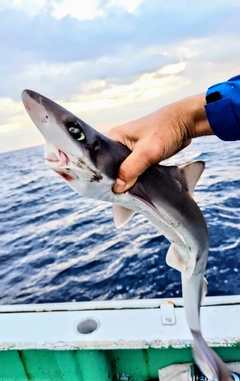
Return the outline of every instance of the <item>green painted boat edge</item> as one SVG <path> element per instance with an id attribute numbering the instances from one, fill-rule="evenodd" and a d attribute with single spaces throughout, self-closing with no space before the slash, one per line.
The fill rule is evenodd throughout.
<path id="1" fill-rule="evenodd" d="M 12 380 L 23 381 L 29 380 L 36 381 L 104 381 L 110 380 L 117 381 L 144 381 L 158 378 L 158 370 L 166 366 L 179 363 L 193 362 L 191 348 L 165 348 L 157 349 L 151 348 L 147 349 L 123 350 L 87 350 L 65 351 L 44 350 L 0 351 L 0 381 Z M 233 346 L 231 347 L 222 347 L 214 349 L 225 362 L 240 362 L 240 347 Z"/>
<path id="2" fill-rule="evenodd" d="M 145 381 L 158 379 L 158 370 L 169 365 L 181 363 L 188 363 L 193 361 L 190 341 L 180 341 L 179 346 L 164 344 L 160 347 L 153 347 L 151 343 L 143 348 L 139 347 L 122 349 L 110 348 L 83 349 L 79 348 L 68 350 L 57 350 L 54 346 L 49 349 L 23 349 L 9 346 L 7 350 L 0 350 L 0 381 L 8 381 L 12 380 L 21 381 L 31 380 L 36 381 L 130 381 Z M 210 338 L 210 344 L 212 343 L 215 350 L 225 362 L 240 362 L 240 356 L 239 323 L 240 319 L 239 300 L 224 297 L 211 307 L 207 300 L 206 308 L 213 309 L 213 313 L 219 321 L 218 311 L 222 311 L 222 307 L 233 310 L 237 324 L 236 329 L 236 337 L 224 338 L 224 333 L 227 322 L 223 328 L 223 334 L 221 339 Z M 5 305 L 4 310 L 0 315 L 0 321 L 2 316 L 13 318 L 26 317 L 33 313 L 32 306 L 17 306 L 15 313 L 13 305 L 9 309 Z M 62 305 L 53 305 L 44 308 L 45 314 L 40 308 L 33 316 L 43 317 L 58 316 L 57 311 L 64 309 Z M 161 303 L 147 301 L 146 304 L 141 302 L 136 309 L 138 313 L 142 313 L 144 304 L 151 314 L 161 307 Z M 87 315 L 99 311 L 99 307 L 91 303 L 91 306 L 85 304 L 81 307 Z M 123 302 L 116 307 L 121 311 L 130 309 Z M 176 313 L 177 319 L 182 308 L 178 299 Z M 63 313 L 70 314 L 75 313 L 76 305 L 72 305 L 72 311 L 68 309 Z M 110 315 L 114 308 L 109 310 L 109 305 L 104 309 Z M 21 323 L 17 329 L 26 329 Z M 134 310 L 134 300 L 130 307 Z M 82 311 L 80 304 L 77 311 Z M 28 310 L 20 313 L 19 310 Z M 168 330 L 172 327 L 164 327 Z M 40 331 L 40 335 L 44 333 Z"/>

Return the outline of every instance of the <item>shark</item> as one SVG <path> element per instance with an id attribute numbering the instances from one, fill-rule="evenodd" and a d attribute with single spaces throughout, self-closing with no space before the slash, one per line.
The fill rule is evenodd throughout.
<path id="1" fill-rule="evenodd" d="M 171 243 L 166 256 L 166 263 L 173 268 L 181 272 L 182 290 L 186 319 L 193 338 L 193 354 L 196 362 L 204 374 L 210 379 L 214 379 L 218 381 L 229 381 L 233 379 L 226 365 L 216 353 L 209 347 L 204 339 L 201 331 L 200 310 L 202 296 L 206 291 L 204 275 L 208 257 L 209 245 L 209 238 L 207 226 L 203 214 L 192 196 L 196 184 L 204 169 L 204 162 L 200 161 L 184 163 L 178 166 L 166 166 L 158 164 L 149 167 L 138 179 L 131 189 L 121 194 L 114 193 L 112 189 L 118 173 L 119 166 L 130 153 L 129 149 L 124 145 L 111 139 L 97 131 L 82 120 L 58 104 L 37 92 L 27 89 L 22 92 L 22 100 L 28 114 L 46 141 L 44 152 L 45 160 L 47 166 L 61 176 L 71 188 L 83 196 L 112 203 L 114 223 L 118 229 L 126 224 L 136 212 L 142 213 L 166 238 Z"/>

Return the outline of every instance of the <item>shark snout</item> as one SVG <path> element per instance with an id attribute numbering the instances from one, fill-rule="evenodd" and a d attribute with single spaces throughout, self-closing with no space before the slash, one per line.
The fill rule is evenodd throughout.
<path id="1" fill-rule="evenodd" d="M 38 94 L 30 90 L 24 90 L 22 93 L 22 100 L 25 108 L 31 119 L 41 132 L 43 132 L 42 130 L 45 126 L 49 125 L 49 121 L 50 117 L 48 112 L 44 106 L 42 101 L 42 97 Z"/>
<path id="2" fill-rule="evenodd" d="M 29 112 L 33 112 L 37 110 L 38 110 L 39 105 L 43 104 L 42 103 L 42 98 L 39 94 L 32 91 L 33 90 L 29 90 L 25 89 L 27 90 L 23 90 L 22 95 L 21 95 L 23 103 L 28 113 Z"/>
<path id="3" fill-rule="evenodd" d="M 51 162 L 55 162 L 59 161 L 62 165 L 66 165 L 68 161 L 67 155 L 63 152 L 67 147 L 72 145 L 72 140 L 67 139 L 68 135 L 66 129 L 64 125 L 64 117 L 63 112 L 61 107 L 50 100 L 39 94 L 31 90 L 24 90 L 22 93 L 22 100 L 25 108 L 28 114 L 34 123 L 45 139 L 47 146 L 45 158 L 48 165 L 50 161 Z M 68 143 L 67 145 L 66 140 Z"/>

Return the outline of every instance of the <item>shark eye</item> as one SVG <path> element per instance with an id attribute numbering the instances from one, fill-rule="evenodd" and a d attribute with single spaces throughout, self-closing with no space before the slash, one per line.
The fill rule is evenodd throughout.
<path id="1" fill-rule="evenodd" d="M 85 135 L 79 127 L 75 126 L 69 126 L 68 129 L 70 133 L 73 137 L 74 138 L 79 141 L 84 141 L 85 139 Z"/>

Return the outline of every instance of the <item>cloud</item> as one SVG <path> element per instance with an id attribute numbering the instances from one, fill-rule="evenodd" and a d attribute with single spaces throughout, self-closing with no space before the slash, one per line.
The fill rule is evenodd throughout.
<path id="1" fill-rule="evenodd" d="M 116 9 L 123 10 L 129 13 L 133 13 L 144 0 L 88 0 L 87 2 L 84 0 L 80 0 L 76 2 L 75 0 L 43 0 L 2 0 L 0 6 L 0 10 L 9 9 L 14 9 L 18 11 L 23 11 L 27 12 L 31 17 L 42 12 L 46 11 L 56 18 L 60 19 L 64 17 L 69 15 L 74 18 L 81 20 L 92 20 L 99 17 L 105 17 L 106 14 L 109 13 L 109 9 Z"/>
<path id="2" fill-rule="evenodd" d="M 89 110 L 108 109 L 112 107 L 116 107 L 120 105 L 153 98 L 167 92 L 173 83 L 176 87 L 178 80 L 178 75 L 185 69 L 187 62 L 182 62 L 174 65 L 168 65 L 152 73 L 143 74 L 136 80 L 129 84 L 115 85 L 107 86 L 105 81 L 96 82 L 94 81 L 89 83 L 90 87 L 90 90 L 94 89 L 95 91 L 81 91 L 79 96 L 75 100 L 75 113 Z M 98 90 L 98 94 L 96 91 L 96 87 Z"/>
<path id="3" fill-rule="evenodd" d="M 107 5 L 107 7 L 115 7 L 124 8 L 127 12 L 132 13 L 135 11 L 144 0 L 130 0 L 132 1 L 126 0 L 110 0 Z"/>
<path id="4" fill-rule="evenodd" d="M 1 0 L 0 7 L 0 11 L 2 11 L 6 9 L 21 11 L 23 10 L 27 12 L 29 15 L 33 16 L 37 14 L 42 11 L 42 10 L 47 4 L 47 0 Z"/>
<path id="5" fill-rule="evenodd" d="M 10 122 L 12 118 L 21 115 L 19 114 L 24 114 L 24 111 L 20 104 L 14 101 L 10 98 L 0 98 L 0 127 L 0 131 L 2 126 L 5 122 Z"/>
<path id="6" fill-rule="evenodd" d="M 176 46 L 187 44 L 189 40 L 197 40 L 206 39 L 206 44 L 212 43 L 214 33 L 219 34 L 219 25 L 221 25 L 221 34 L 227 28 L 227 37 L 232 29 L 236 32 L 236 25 L 239 21 L 239 15 L 234 13 L 230 2 L 227 6 L 211 6 L 207 13 L 203 6 L 199 7 L 195 4 L 182 9 L 179 4 L 174 2 L 174 7 L 155 1 L 138 3 L 137 12 L 129 13 L 124 7 L 122 12 L 114 11 L 116 2 L 105 2 L 104 11 L 105 17 L 91 20 L 81 20 L 68 15 L 58 20 L 53 14 L 53 1 L 47 9 L 42 1 L 43 11 L 32 16 L 24 10 L 8 9 L 2 10 L 1 15 L 0 34 L 1 66 L 0 77 L 1 81 L 0 96 L 9 96 L 18 99 L 23 83 L 34 83 L 33 77 L 37 85 L 39 81 L 44 91 L 51 87 L 67 95 L 78 90 L 76 84 L 81 84 L 89 80 L 110 78 L 114 83 L 127 83 L 141 74 L 155 71 L 166 64 L 179 62 Z M 103 3 L 94 2 L 96 9 Z M 158 52 L 154 54 L 149 54 L 151 49 Z M 167 48 L 168 54 L 164 56 L 163 53 Z M 64 82 L 62 75 L 69 79 Z M 216 7 L 218 11 L 216 17 Z"/>
<path id="7" fill-rule="evenodd" d="M 2 10 L 0 28 L 2 48 L 7 51 L 7 55 L 3 54 L 3 62 L 11 54 L 20 54 L 21 61 L 36 63 L 44 61 L 51 63 L 66 63 L 84 61 L 110 56 L 130 54 L 132 56 L 141 49 L 157 45 L 176 43 L 189 38 L 193 39 L 205 37 L 219 32 L 219 24 L 222 32 L 228 35 L 233 31 L 236 35 L 236 26 L 240 17 L 233 14 L 230 3 L 228 7 L 219 7 L 216 18 L 216 7 L 211 7 L 206 14 L 204 6 L 190 6 L 182 9 L 182 3 L 174 2 L 175 7 L 169 10 L 158 1 L 142 2 L 138 8 L 138 12 L 133 13 L 125 12 L 110 12 L 103 18 L 88 20 L 81 20 L 69 15 L 57 20 L 48 9 L 32 17 L 26 11 Z"/>
<path id="8" fill-rule="evenodd" d="M 26 122 L 21 119 L 22 107 L 20 100 L 21 91 L 25 88 L 31 88 L 83 113 L 94 122 L 104 123 L 98 119 L 100 115 L 114 125 L 127 116 L 136 117 L 138 112 L 147 111 L 189 94 L 204 90 L 213 83 L 227 78 L 239 73 L 238 64 L 240 57 L 238 29 L 240 22 L 239 1 L 215 0 L 207 3 L 154 0 L 93 0 L 76 2 L 68 0 L 3 0 L 0 4 L 0 47 L 1 51 L 0 66 L 0 123 L 6 127 L 9 123 L 9 133 L 17 121 L 10 119 L 18 116 L 23 129 Z M 174 74 L 163 70 L 182 67 L 184 69 Z M 6 108 L 6 98 L 9 102 Z"/>

